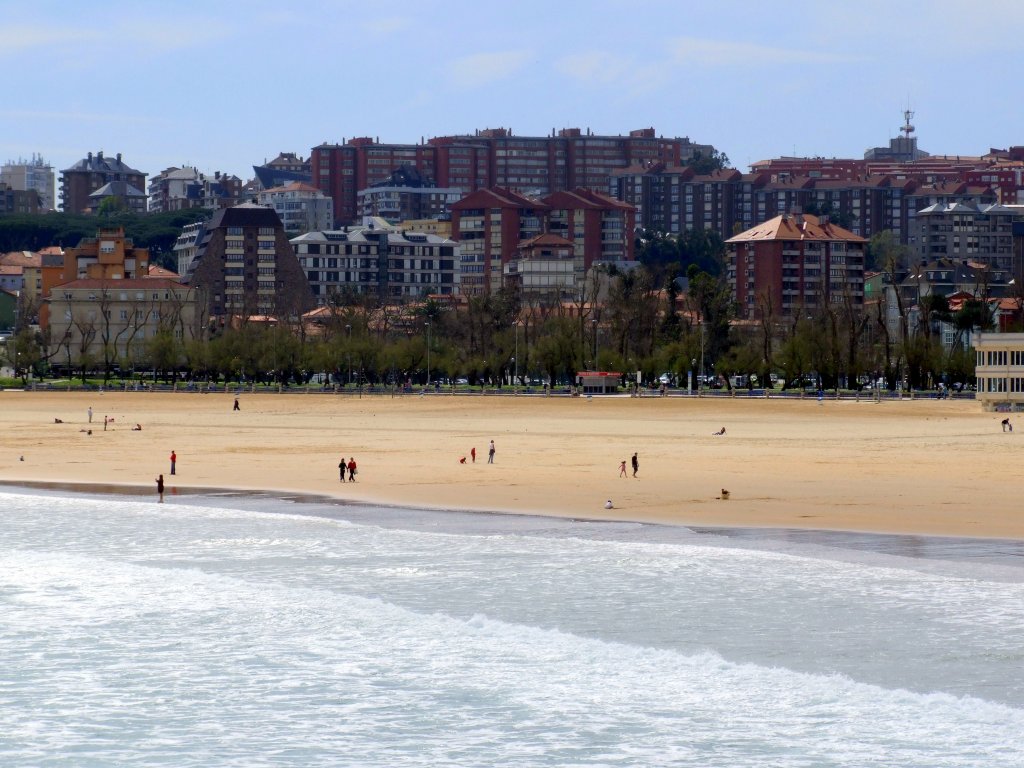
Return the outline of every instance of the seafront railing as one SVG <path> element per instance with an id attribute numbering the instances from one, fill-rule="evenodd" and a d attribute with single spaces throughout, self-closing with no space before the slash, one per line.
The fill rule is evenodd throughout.
<path id="1" fill-rule="evenodd" d="M 254 384 L 250 382 L 191 382 L 157 383 L 134 380 L 114 381 L 104 384 L 62 381 L 29 381 L 22 386 L 6 387 L 10 390 L 62 392 L 105 391 L 114 392 L 206 394 L 218 393 L 239 395 L 248 393 L 316 395 L 346 397 L 496 397 L 599 397 L 611 397 L 645 399 L 718 399 L 723 398 L 746 399 L 783 399 L 881 401 L 900 400 L 975 399 L 974 391 L 926 390 L 830 390 L 826 391 L 767 389 L 710 389 L 689 391 L 685 389 L 660 389 L 617 390 L 613 392 L 587 392 L 572 386 L 541 387 L 533 386 L 467 386 L 378 385 L 346 386 L 315 384 L 300 385 L 268 384 Z"/>

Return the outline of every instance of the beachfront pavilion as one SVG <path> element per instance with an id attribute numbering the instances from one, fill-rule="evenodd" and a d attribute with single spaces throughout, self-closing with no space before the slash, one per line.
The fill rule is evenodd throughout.
<path id="1" fill-rule="evenodd" d="M 975 337 L 977 390 L 976 397 L 986 411 L 1024 411 L 1024 333 L 980 333 Z"/>
<path id="2" fill-rule="evenodd" d="M 617 392 L 622 374 L 617 372 L 587 371 L 579 371 L 577 375 L 577 382 L 583 394 L 612 394 Z"/>

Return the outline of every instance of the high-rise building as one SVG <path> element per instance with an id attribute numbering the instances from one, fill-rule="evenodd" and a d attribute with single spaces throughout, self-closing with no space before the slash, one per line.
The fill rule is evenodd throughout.
<path id="1" fill-rule="evenodd" d="M 272 208 L 244 202 L 237 206 L 218 210 L 204 228 L 188 283 L 196 288 L 200 308 L 212 318 L 223 325 L 231 317 L 275 316 L 279 321 L 297 318 L 314 304 L 310 287 L 286 234 L 280 218 Z"/>
<path id="2" fill-rule="evenodd" d="M 519 268 L 508 266 L 520 258 L 533 258 L 555 252 L 559 271 L 570 266 L 577 287 L 581 286 L 587 272 L 595 262 L 620 262 L 634 260 L 635 211 L 630 205 L 584 188 L 555 192 L 539 199 L 525 196 L 504 188 L 496 187 L 471 193 L 452 206 L 452 230 L 461 247 L 463 294 L 493 293 L 509 282 L 522 284 Z M 572 243 L 569 265 L 563 259 L 565 242 Z M 536 239 L 539 235 L 553 235 L 549 238 Z"/>
<path id="3" fill-rule="evenodd" d="M 55 176 L 53 167 L 44 161 L 41 155 L 33 154 L 30 160 L 21 159 L 9 161 L 0 168 L 0 183 L 6 184 L 10 189 L 24 191 L 34 190 L 38 194 L 39 200 L 38 209 L 44 212 L 55 210 Z"/>
<path id="4" fill-rule="evenodd" d="M 610 173 L 633 165 L 660 162 L 679 164 L 699 153 L 713 153 L 714 147 L 692 143 L 688 138 L 664 138 L 656 136 L 653 127 L 635 130 L 624 136 L 605 136 L 570 128 L 539 137 L 517 136 L 508 128 L 478 130 L 472 135 L 437 137 L 416 145 L 382 144 L 371 138 L 356 138 L 340 144 L 322 144 L 313 148 L 310 160 L 313 184 L 334 199 L 336 221 L 342 223 L 357 221 L 359 214 L 357 193 L 384 180 L 395 170 L 404 165 L 412 165 L 439 188 L 458 188 L 463 194 L 490 187 L 500 187 L 535 196 L 578 187 L 606 190 Z"/>
<path id="5" fill-rule="evenodd" d="M 831 223 L 828 219 L 807 214 L 783 214 L 728 239 L 727 278 L 742 319 L 767 317 L 770 313 L 778 317 L 791 317 L 798 312 L 814 313 L 828 306 L 846 302 L 855 307 L 863 306 L 864 290 L 864 250 L 867 240 Z"/>

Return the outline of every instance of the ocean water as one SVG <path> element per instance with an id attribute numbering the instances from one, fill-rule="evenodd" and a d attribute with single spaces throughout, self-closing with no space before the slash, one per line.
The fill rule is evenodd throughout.
<path id="1" fill-rule="evenodd" d="M 713 532 L 651 526 L 374 508 L 260 497 L 176 497 L 161 505 L 139 498 L 0 490 L 0 765 L 5 766 L 886 766 L 1024 766 L 1024 551 L 1019 543 L 764 532 Z"/>

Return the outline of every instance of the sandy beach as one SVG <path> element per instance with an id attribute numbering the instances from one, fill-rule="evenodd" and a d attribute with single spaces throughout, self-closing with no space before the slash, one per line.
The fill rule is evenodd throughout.
<path id="1" fill-rule="evenodd" d="M 970 401 L 912 401 L 872 402 L 723 398 L 559 398 L 495 396 L 425 396 L 242 395 L 240 411 L 232 411 L 232 394 L 79 393 L 0 391 L 0 482 L 35 481 L 137 485 L 155 496 L 155 477 L 163 472 L 171 501 L 177 488 L 226 488 L 321 494 L 359 501 L 453 509 L 525 513 L 708 526 L 784 527 L 1024 539 L 1024 515 L 1020 511 L 1021 433 L 1002 433 L 1000 418 Z M 355 457 L 359 469 L 355 483 L 338 483 L 339 457 Z M 638 477 L 619 478 L 619 463 L 638 452 Z M 486 463 L 489 440 L 496 443 L 495 464 Z M 171 477 L 168 456 L 177 452 L 177 474 Z M 104 432 L 104 415 L 113 419 Z M 725 436 L 712 435 L 725 425 Z"/>

